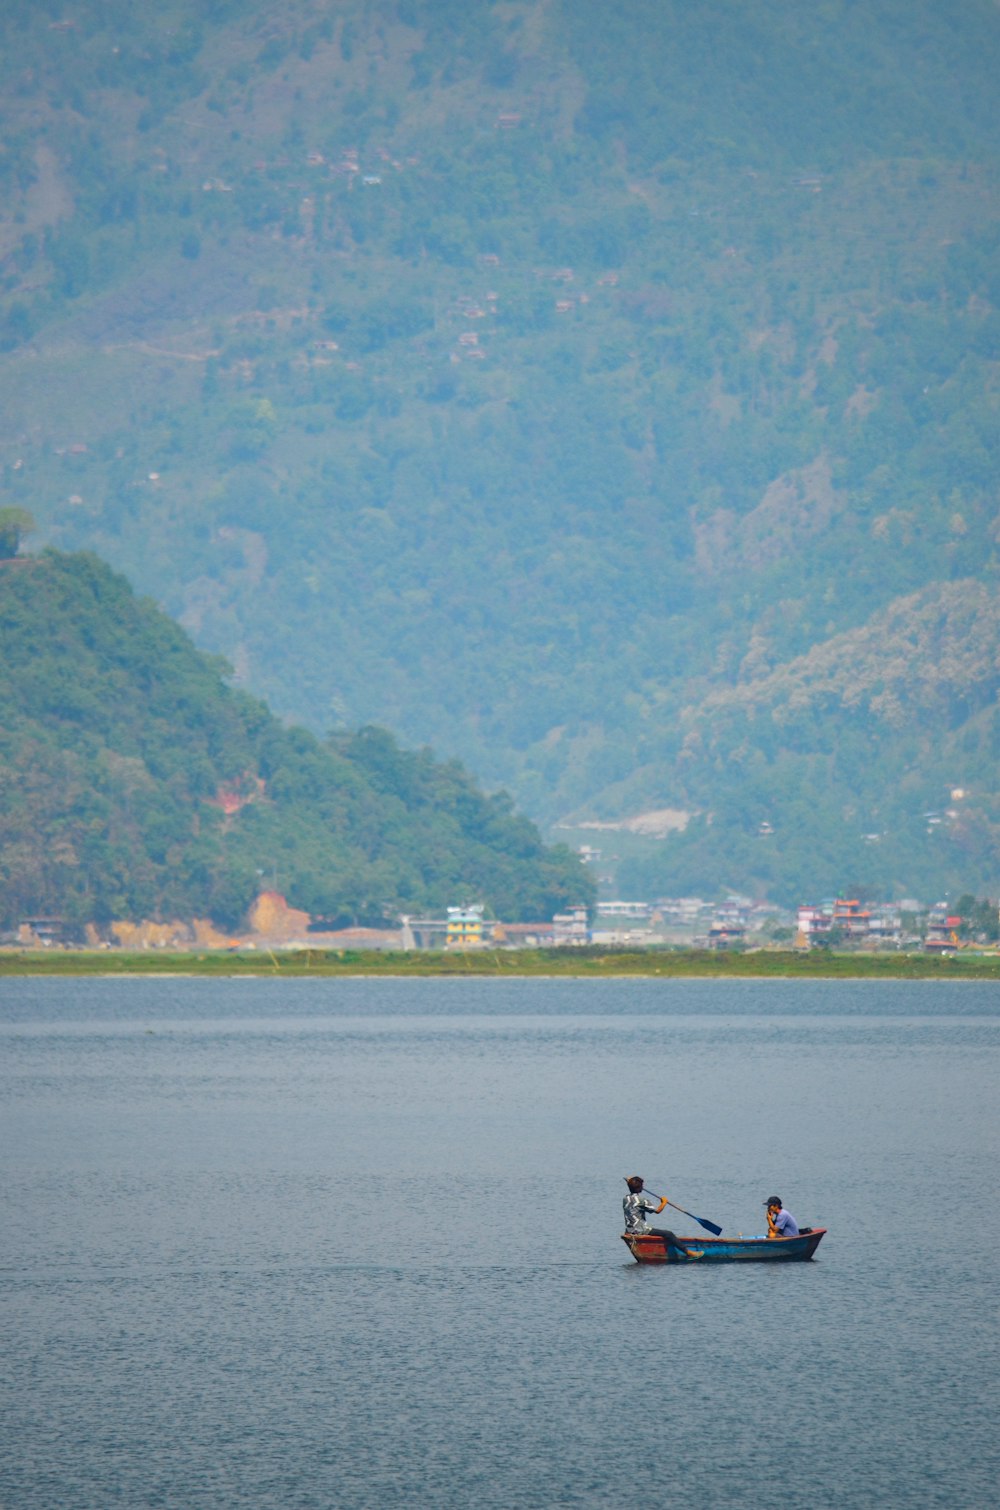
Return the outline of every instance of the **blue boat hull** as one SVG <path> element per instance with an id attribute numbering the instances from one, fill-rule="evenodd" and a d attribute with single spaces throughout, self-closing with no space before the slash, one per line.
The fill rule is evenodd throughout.
<path id="1" fill-rule="evenodd" d="M 827 1229 L 817 1228 L 794 1237 L 770 1239 L 758 1237 L 728 1239 L 724 1238 L 676 1237 L 672 1241 L 658 1234 L 621 1234 L 637 1262 L 651 1264 L 805 1261 L 811 1259 Z"/>

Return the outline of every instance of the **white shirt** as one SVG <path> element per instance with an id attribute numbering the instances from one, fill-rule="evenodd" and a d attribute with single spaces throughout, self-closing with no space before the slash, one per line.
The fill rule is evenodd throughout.
<path id="1" fill-rule="evenodd" d="M 641 1193 L 629 1192 L 623 1200 L 623 1206 L 626 1232 L 637 1233 L 649 1233 L 652 1229 L 643 1219 L 644 1212 L 656 1212 L 657 1205 Z"/>

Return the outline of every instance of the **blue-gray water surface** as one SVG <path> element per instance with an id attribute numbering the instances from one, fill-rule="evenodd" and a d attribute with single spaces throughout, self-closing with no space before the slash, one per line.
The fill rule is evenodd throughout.
<path id="1" fill-rule="evenodd" d="M 189 1510 L 403 1507 L 606 1507 L 635 1496 L 655 1507 L 683 1498 L 715 1508 L 778 1500 L 792 1506 L 985 1506 L 997 1503 L 996 1398 L 997 1106 L 1000 992 L 986 983 L 110 979 L 0 981 L 0 1126 L 5 1182 L 0 1280 L 0 1505 L 6 1510 L 154 1507 Z M 801 1222 L 830 1229 L 812 1264 L 639 1268 L 620 1241 L 623 1175 L 636 1171 L 682 1206 L 733 1233 L 762 1231 L 764 1196 L 778 1192 Z M 699 1233 L 690 1219 L 668 1213 L 675 1231 Z"/>

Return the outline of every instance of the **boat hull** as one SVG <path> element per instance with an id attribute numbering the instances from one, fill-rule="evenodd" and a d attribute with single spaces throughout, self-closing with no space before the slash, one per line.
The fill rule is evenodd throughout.
<path id="1" fill-rule="evenodd" d="M 671 1240 L 655 1233 L 642 1234 L 626 1233 L 621 1236 L 637 1262 L 644 1264 L 713 1263 L 720 1262 L 775 1262 L 806 1261 L 811 1259 L 827 1229 L 818 1228 L 794 1237 L 770 1239 L 762 1237 L 739 1238 L 677 1237 Z"/>

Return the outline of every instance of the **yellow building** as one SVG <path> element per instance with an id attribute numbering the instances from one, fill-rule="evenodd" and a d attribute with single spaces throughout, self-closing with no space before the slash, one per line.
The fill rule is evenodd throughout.
<path id="1" fill-rule="evenodd" d="M 463 948 L 479 946 L 484 942 L 484 908 L 481 904 L 465 907 L 447 907 L 447 928 L 446 943 L 449 948 Z"/>

